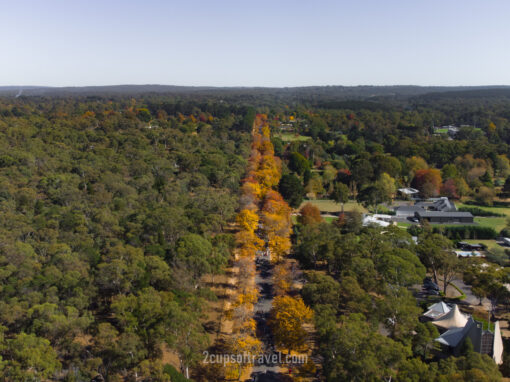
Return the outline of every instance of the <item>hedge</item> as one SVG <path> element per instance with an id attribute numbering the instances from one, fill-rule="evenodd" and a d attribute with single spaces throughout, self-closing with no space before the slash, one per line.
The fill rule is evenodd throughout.
<path id="1" fill-rule="evenodd" d="M 507 215 L 499 213 L 498 213 L 491 211 L 485 210 L 481 208 L 473 206 L 474 207 L 461 207 L 457 210 L 463 212 L 469 212 L 471 213 L 475 216 L 487 217 L 491 216 L 500 217 L 504 217 Z"/>
<path id="2" fill-rule="evenodd" d="M 454 226 L 434 227 L 434 233 L 442 233 L 447 237 L 453 240 L 476 239 L 495 239 L 498 234 L 493 228 L 489 227 L 478 226 L 472 225 L 474 226 Z"/>

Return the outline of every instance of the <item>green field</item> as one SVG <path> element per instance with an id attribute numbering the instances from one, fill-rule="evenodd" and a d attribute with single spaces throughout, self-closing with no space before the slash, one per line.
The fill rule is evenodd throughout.
<path id="1" fill-rule="evenodd" d="M 286 142 L 301 141 L 306 141 L 310 139 L 311 139 L 311 137 L 299 135 L 292 132 L 282 132 L 280 133 L 274 133 L 273 136 L 282 139 L 282 141 Z"/>
<path id="2" fill-rule="evenodd" d="M 304 200 L 301 205 L 300 208 L 306 203 L 310 203 L 318 208 L 321 212 L 325 213 L 329 213 L 340 212 L 342 208 L 341 204 L 334 202 L 336 201 L 325 199 L 314 199 L 310 200 Z M 363 206 L 356 202 L 351 201 L 344 204 L 344 211 L 350 211 L 357 210 L 361 213 L 368 212 Z"/>
<path id="3" fill-rule="evenodd" d="M 506 225 L 506 218 L 504 217 L 475 217 L 474 220 L 477 223 L 481 226 L 489 227 L 492 228 L 498 232 L 502 230 Z"/>
<path id="4" fill-rule="evenodd" d="M 470 207 L 477 207 L 484 210 L 506 215 L 505 217 L 475 217 L 475 222 L 483 226 L 490 227 L 494 229 L 498 232 L 506 226 L 506 220 L 510 215 L 510 207 L 489 207 L 477 205 L 471 205 L 460 203 L 456 203 L 457 208 L 465 207 L 469 208 Z"/>

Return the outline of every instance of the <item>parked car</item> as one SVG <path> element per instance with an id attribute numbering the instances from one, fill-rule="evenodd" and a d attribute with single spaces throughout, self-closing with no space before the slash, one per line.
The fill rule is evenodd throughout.
<path id="1" fill-rule="evenodd" d="M 423 284 L 425 289 L 430 290 L 435 290 L 439 291 L 440 290 L 439 286 L 435 283 L 431 281 L 425 281 Z"/>

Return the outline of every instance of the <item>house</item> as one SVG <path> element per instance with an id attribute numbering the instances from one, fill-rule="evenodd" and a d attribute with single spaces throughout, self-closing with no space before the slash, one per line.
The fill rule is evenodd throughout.
<path id="1" fill-rule="evenodd" d="M 415 218 L 422 222 L 426 221 L 430 223 L 466 223 L 470 224 L 474 222 L 474 216 L 469 212 L 454 212 L 432 211 L 416 211 L 415 214 Z"/>

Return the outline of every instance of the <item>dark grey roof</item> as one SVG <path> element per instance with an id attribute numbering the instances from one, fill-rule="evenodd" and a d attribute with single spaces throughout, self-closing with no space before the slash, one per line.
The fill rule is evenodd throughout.
<path id="1" fill-rule="evenodd" d="M 400 207 L 395 207 L 394 211 L 409 211 L 413 212 L 420 211 L 426 211 L 422 208 L 417 206 L 398 206 Z"/>
<path id="2" fill-rule="evenodd" d="M 473 217 L 473 215 L 469 212 L 454 212 L 432 211 L 417 211 L 416 214 L 417 214 L 421 217 L 425 218 L 442 217 L 460 218 Z"/>
<path id="3" fill-rule="evenodd" d="M 419 206 L 425 208 L 425 209 L 429 209 L 429 208 L 437 210 L 437 211 L 452 212 L 457 210 L 454 203 L 450 201 L 447 197 L 442 197 L 438 198 L 435 198 L 430 200 L 418 202 L 414 205 Z"/>
<path id="4" fill-rule="evenodd" d="M 448 330 L 435 340 L 443 344 L 454 348 L 458 346 L 464 339 L 468 334 L 472 326 L 477 324 L 471 316 L 469 318 L 465 326 L 461 328 L 455 328 Z"/>

